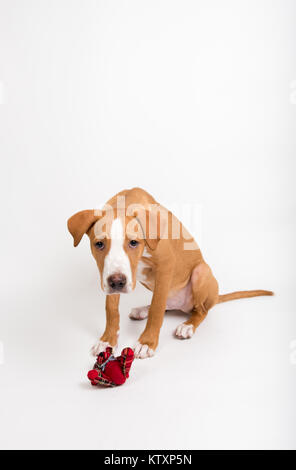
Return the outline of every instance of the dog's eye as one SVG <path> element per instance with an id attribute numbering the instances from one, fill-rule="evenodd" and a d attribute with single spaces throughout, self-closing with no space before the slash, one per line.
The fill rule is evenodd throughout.
<path id="1" fill-rule="evenodd" d="M 138 246 L 139 242 L 136 240 L 132 240 L 129 242 L 129 246 L 132 248 L 134 248 Z"/>
<path id="2" fill-rule="evenodd" d="M 103 250 L 105 246 L 103 242 L 101 241 L 99 241 L 95 243 L 96 248 L 100 250 Z"/>

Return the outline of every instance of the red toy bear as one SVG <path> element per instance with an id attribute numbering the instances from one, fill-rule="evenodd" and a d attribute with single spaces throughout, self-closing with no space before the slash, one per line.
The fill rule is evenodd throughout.
<path id="1" fill-rule="evenodd" d="M 131 348 L 127 348 L 123 349 L 121 355 L 115 358 L 112 353 L 112 348 L 108 347 L 105 352 L 100 353 L 97 357 L 97 360 L 95 364 L 93 369 L 88 372 L 88 377 L 92 385 L 102 385 L 110 387 L 114 387 L 123 384 L 129 376 L 129 372 L 134 358 L 134 353 Z"/>

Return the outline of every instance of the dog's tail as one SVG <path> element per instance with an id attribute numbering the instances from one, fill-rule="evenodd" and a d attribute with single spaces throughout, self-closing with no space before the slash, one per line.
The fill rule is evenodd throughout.
<path id="1" fill-rule="evenodd" d="M 271 296 L 275 294 L 271 291 L 263 290 L 252 290 L 248 291 L 239 291 L 226 294 L 222 295 L 219 295 L 219 299 L 218 303 L 220 303 L 228 301 L 237 299 L 254 297 L 259 296 Z"/>

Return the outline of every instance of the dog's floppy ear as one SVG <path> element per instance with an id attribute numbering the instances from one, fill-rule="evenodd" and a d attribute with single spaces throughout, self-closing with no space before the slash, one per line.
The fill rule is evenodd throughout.
<path id="1" fill-rule="evenodd" d="M 160 238 L 159 235 L 159 231 L 156 226 L 156 230 L 155 231 L 155 227 L 151 227 L 150 215 L 150 211 L 148 210 L 144 210 L 146 211 L 141 211 L 137 212 L 136 217 L 136 218 L 140 225 L 143 232 L 144 238 L 147 244 L 150 249 L 155 250 L 157 247 Z"/>
<path id="2" fill-rule="evenodd" d="M 69 231 L 73 237 L 74 241 L 75 248 L 80 242 L 83 236 L 90 228 L 100 217 L 97 210 L 85 210 L 77 213 L 68 219 L 67 225 Z"/>
<path id="3" fill-rule="evenodd" d="M 141 228 L 142 233 L 145 240 L 150 249 L 155 250 L 157 247 L 159 241 L 163 238 L 167 238 L 168 219 L 167 218 L 168 211 L 156 204 L 148 207 L 144 207 L 139 204 L 131 204 L 128 209 L 128 215 L 133 215 L 137 221 Z"/>

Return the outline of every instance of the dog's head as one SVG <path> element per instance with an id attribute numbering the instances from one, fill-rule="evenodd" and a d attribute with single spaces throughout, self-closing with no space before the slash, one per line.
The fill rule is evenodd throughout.
<path id="1" fill-rule="evenodd" d="M 137 277 L 137 269 L 140 258 L 141 258 L 146 245 L 149 250 L 156 249 L 159 238 L 157 233 L 152 237 L 147 237 L 146 225 L 147 211 L 142 211 L 141 215 L 139 211 L 135 211 L 135 215 L 118 214 L 112 207 L 108 209 L 100 211 L 94 210 L 87 210 L 76 213 L 68 220 L 68 228 L 74 240 L 74 246 L 77 246 L 84 234 L 89 235 L 91 251 L 96 261 L 101 277 L 101 287 L 106 294 L 125 293 L 129 293 L 135 288 Z"/>

